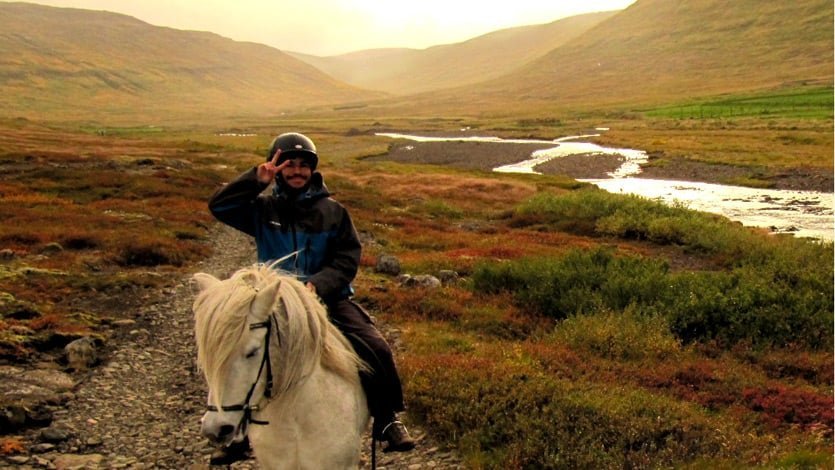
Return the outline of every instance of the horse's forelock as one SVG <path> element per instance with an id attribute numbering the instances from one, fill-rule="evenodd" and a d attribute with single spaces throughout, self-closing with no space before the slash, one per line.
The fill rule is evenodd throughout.
<path id="1" fill-rule="evenodd" d="M 277 280 L 281 280 L 277 295 L 283 308 L 277 318 L 280 340 L 278 346 L 280 350 L 274 365 L 276 390 L 280 393 L 288 389 L 319 364 L 350 381 L 358 381 L 357 368 L 361 363 L 349 344 L 328 319 L 326 309 L 304 284 L 292 277 L 262 264 L 237 271 L 228 279 L 200 293 L 195 301 L 195 332 L 198 345 L 198 364 L 203 370 L 210 388 L 220 394 L 226 377 L 222 377 L 225 364 L 240 345 L 248 329 L 247 317 L 257 290 Z M 220 404 L 222 397 L 213 395 L 213 400 Z"/>
<path id="2" fill-rule="evenodd" d="M 226 379 L 224 375 L 225 365 L 236 349 L 240 348 L 248 330 L 247 318 L 250 312 L 249 308 L 256 294 L 256 287 L 263 276 L 255 267 L 242 269 L 226 280 L 220 282 L 198 294 L 194 304 L 195 326 L 195 333 L 198 349 L 198 364 L 205 374 L 209 387 L 217 392 L 213 395 L 214 401 L 221 403 L 222 385 Z"/>

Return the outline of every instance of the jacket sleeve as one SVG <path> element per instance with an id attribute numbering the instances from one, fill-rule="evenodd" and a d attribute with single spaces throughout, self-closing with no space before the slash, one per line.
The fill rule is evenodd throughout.
<path id="1" fill-rule="evenodd" d="M 256 202 L 258 195 L 269 185 L 256 180 L 256 168 L 254 167 L 217 191 L 211 198 L 209 202 L 209 209 L 215 218 L 228 225 L 250 235 L 255 237 L 256 209 Z"/>
<path id="2" fill-rule="evenodd" d="M 337 298 L 346 291 L 358 272 L 362 248 L 356 230 L 347 211 L 343 207 L 341 220 L 334 241 L 330 244 L 324 265 L 321 270 L 314 274 L 308 279 L 316 288 L 317 293 L 325 302 Z"/>

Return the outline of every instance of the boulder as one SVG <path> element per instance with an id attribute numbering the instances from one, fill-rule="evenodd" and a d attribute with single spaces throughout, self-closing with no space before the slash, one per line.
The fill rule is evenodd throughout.
<path id="1" fill-rule="evenodd" d="M 378 258 L 375 270 L 377 272 L 383 274 L 395 276 L 399 275 L 401 271 L 400 261 L 396 257 L 389 255 L 382 255 Z"/>
<path id="2" fill-rule="evenodd" d="M 15 366 L 0 366 L 0 430 L 4 433 L 12 433 L 26 427 L 40 427 L 49 425 L 53 420 L 52 409 L 66 402 L 69 391 L 75 386 L 75 382 L 71 376 L 58 370 L 46 369 L 25 370 Z"/>
<path id="3" fill-rule="evenodd" d="M 83 371 L 88 369 L 97 363 L 98 359 L 97 348 L 94 339 L 89 337 L 83 337 L 72 341 L 64 347 L 68 367 L 76 371 Z"/>

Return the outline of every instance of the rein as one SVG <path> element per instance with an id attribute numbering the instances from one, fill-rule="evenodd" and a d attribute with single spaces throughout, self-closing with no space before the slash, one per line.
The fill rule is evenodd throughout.
<path id="1" fill-rule="evenodd" d="M 276 322 L 276 332 L 277 330 L 277 321 L 274 314 L 271 314 L 269 319 L 263 322 L 253 323 L 248 326 L 250 330 L 262 328 L 266 328 L 264 352 L 262 358 L 257 377 L 247 393 L 243 403 L 239 404 L 218 407 L 211 405 L 207 405 L 207 410 L 211 412 L 226 411 L 242 411 L 243 413 L 239 426 L 242 433 L 245 433 L 247 428 L 250 423 L 258 425 L 269 425 L 268 421 L 257 420 L 252 417 L 252 413 L 261 410 L 260 402 L 254 405 L 250 405 L 250 399 L 265 370 L 267 383 L 264 391 L 263 398 L 268 399 L 272 397 L 273 380 L 273 376 L 269 350 L 272 327 L 273 322 Z"/>

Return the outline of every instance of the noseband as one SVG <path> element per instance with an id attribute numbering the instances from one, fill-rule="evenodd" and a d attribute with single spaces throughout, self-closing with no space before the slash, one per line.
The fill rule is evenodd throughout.
<path id="1" fill-rule="evenodd" d="M 273 385 L 273 376 L 270 358 L 269 349 L 273 322 L 278 322 L 273 313 L 266 321 L 250 324 L 248 329 L 252 330 L 262 328 L 267 328 L 267 333 L 265 337 L 264 352 L 262 358 L 257 377 L 251 386 L 243 402 L 239 404 L 219 407 L 223 411 L 242 411 L 243 413 L 241 420 L 238 427 L 244 433 L 250 423 L 260 425 L 269 425 L 268 421 L 257 420 L 252 417 L 252 413 L 260 410 L 260 399 L 258 404 L 250 405 L 250 400 L 254 391 L 264 372 L 266 369 L 266 378 L 267 382 L 264 391 L 263 398 L 267 399 L 271 398 Z M 219 412 L 218 407 L 211 405 L 207 405 L 208 412 Z M 277 336 L 280 344 L 280 336 Z"/>

